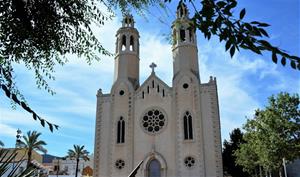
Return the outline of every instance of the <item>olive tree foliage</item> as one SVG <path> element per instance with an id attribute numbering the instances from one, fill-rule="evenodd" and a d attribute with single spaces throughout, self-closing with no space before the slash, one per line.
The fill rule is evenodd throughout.
<path id="1" fill-rule="evenodd" d="M 29 70 L 34 71 L 37 87 L 47 90 L 49 93 L 54 94 L 47 81 L 56 79 L 53 75 L 54 69 L 56 65 L 64 65 L 67 61 L 66 54 L 73 54 L 86 59 L 89 64 L 94 60 L 100 60 L 101 55 L 113 55 L 103 47 L 101 43 L 95 36 L 90 26 L 96 24 L 99 28 L 108 20 L 112 18 L 114 15 L 110 7 L 117 6 L 124 10 L 126 6 L 131 6 L 135 8 L 141 8 L 142 5 L 147 5 L 155 2 L 148 0 L 133 1 L 99 0 L 5 0 L 0 2 L 0 87 L 4 92 L 13 102 L 32 114 L 33 119 L 40 121 L 42 126 L 48 126 L 51 131 L 58 129 L 58 125 L 49 122 L 37 114 L 26 102 L 19 90 L 15 81 L 15 75 L 14 64 L 23 64 Z"/>
<path id="2" fill-rule="evenodd" d="M 113 55 L 104 48 L 91 29 L 91 25 L 96 24 L 99 28 L 108 20 L 114 16 L 113 10 L 119 8 L 124 13 L 130 9 L 134 9 L 138 12 L 143 12 L 151 5 L 158 5 L 163 8 L 166 8 L 166 4 L 172 0 L 5 0 L 0 2 L 0 86 L 6 96 L 10 98 L 13 102 L 32 114 L 33 119 L 38 120 L 42 126 L 48 126 L 51 131 L 58 129 L 58 125 L 49 122 L 37 114 L 26 102 L 19 90 L 15 81 L 15 75 L 14 64 L 19 63 L 25 65 L 27 69 L 34 72 L 37 86 L 44 89 L 53 94 L 55 93 L 48 84 L 48 80 L 55 80 L 53 73 L 56 65 L 64 65 L 67 61 L 66 54 L 72 54 L 86 59 L 88 64 L 95 60 L 99 61 L 102 55 Z M 289 54 L 283 50 L 275 47 L 265 40 L 269 35 L 264 28 L 270 25 L 258 21 L 246 22 L 242 21 L 247 11 L 242 9 L 238 18 L 234 18 L 232 12 L 237 4 L 237 0 L 180 0 L 180 3 L 189 3 L 194 7 L 195 11 L 193 18 L 194 26 L 203 33 L 206 38 L 210 39 L 212 35 L 218 36 L 220 40 L 226 42 L 225 49 L 229 51 L 232 57 L 237 50 L 244 49 L 260 54 L 265 51 L 272 53 L 272 61 L 276 63 L 280 60 L 282 65 L 286 65 L 288 60 L 291 67 L 295 69 L 300 69 L 300 58 Z"/>
<path id="3" fill-rule="evenodd" d="M 256 110 L 254 118 L 248 120 L 244 126 L 245 131 L 244 138 L 247 143 L 241 144 L 240 148 L 234 153 L 237 157 L 237 163 L 243 166 L 245 170 L 249 171 L 254 170 L 256 166 L 261 166 L 266 171 L 277 171 L 281 172 L 282 162 L 283 158 L 289 161 L 292 161 L 300 157 L 300 100 L 298 94 L 292 95 L 285 93 L 281 93 L 276 96 L 271 96 L 268 101 L 268 105 L 262 110 Z"/>

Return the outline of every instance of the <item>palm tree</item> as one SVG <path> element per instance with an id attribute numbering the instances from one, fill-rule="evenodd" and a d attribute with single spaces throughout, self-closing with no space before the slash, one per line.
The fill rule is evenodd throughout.
<path id="1" fill-rule="evenodd" d="M 29 167 L 31 162 L 32 155 L 32 151 L 35 150 L 40 151 L 44 153 L 45 153 L 48 151 L 42 146 L 47 144 L 42 140 L 39 140 L 39 136 L 42 134 L 35 131 L 28 131 L 27 134 L 27 136 L 23 136 L 24 141 L 21 141 L 20 143 L 21 147 L 23 147 L 27 149 L 27 158 L 28 156 L 27 163 L 27 167 Z"/>
<path id="2" fill-rule="evenodd" d="M 88 151 L 84 149 L 84 144 L 83 146 L 77 145 L 73 145 L 74 149 L 69 149 L 68 152 L 67 158 L 68 157 L 72 159 L 76 159 L 76 170 L 75 177 L 77 177 L 78 167 L 80 159 L 83 159 L 85 161 L 89 160 L 88 156 L 89 152 Z"/>

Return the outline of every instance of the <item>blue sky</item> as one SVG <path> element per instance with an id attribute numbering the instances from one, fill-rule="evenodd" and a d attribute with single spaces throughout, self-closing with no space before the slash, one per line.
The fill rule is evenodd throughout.
<path id="1" fill-rule="evenodd" d="M 7 98 L 0 94 L 0 139 L 5 143 L 6 147 L 13 147 L 15 142 L 15 135 L 18 127 L 25 133 L 29 130 L 36 130 L 42 133 L 41 138 L 48 143 L 46 147 L 50 154 L 62 156 L 66 155 L 68 149 L 72 148 L 73 144 L 85 145 L 88 151 L 93 152 L 96 103 L 96 92 L 101 87 L 104 93 L 109 92 L 112 85 L 114 66 L 113 57 L 103 56 L 101 62 L 94 62 L 90 65 L 86 64 L 83 59 L 70 55 L 68 64 L 64 66 L 57 66 L 55 74 L 57 80 L 49 82 L 51 87 L 57 92 L 53 97 L 45 91 L 37 89 L 32 71 L 28 71 L 21 65 L 15 65 L 17 83 L 28 102 L 35 111 L 48 120 L 61 126 L 60 130 L 52 133 L 46 128 L 41 127 L 39 123 L 33 120 L 29 114 L 18 107 L 14 110 Z M 251 117 L 255 109 L 265 106 L 269 96 L 283 91 L 294 93 L 300 93 L 300 72 L 272 63 L 270 53 L 260 56 L 247 51 L 238 52 L 231 60 L 229 54 L 225 52 L 224 43 L 219 43 L 216 37 L 208 41 L 203 38 L 202 34 L 198 31 L 197 35 L 199 63 L 201 82 L 206 83 L 211 75 L 217 77 L 221 119 L 222 139 L 227 138 L 229 133 L 233 128 L 240 127 L 245 123 L 247 117 Z M 168 15 L 155 7 L 150 8 L 147 18 L 134 14 L 136 21 L 136 27 L 140 32 L 140 84 L 150 75 L 151 69 L 147 66 L 154 61 L 158 66 L 156 70 L 157 75 L 170 86 L 172 81 L 172 58 L 171 47 L 165 39 L 164 35 L 169 33 L 172 21 L 175 17 L 176 2 L 168 5 Z M 299 0 L 240 0 L 236 13 L 237 15 L 242 8 L 246 8 L 246 21 L 256 20 L 272 24 L 268 29 L 271 42 L 293 54 L 300 56 L 300 25 L 299 21 L 300 15 Z M 104 46 L 113 53 L 115 49 L 115 33 L 121 25 L 122 16 L 118 15 L 99 29 L 94 28 L 97 35 Z M 159 22 L 159 18 L 165 22 Z"/>

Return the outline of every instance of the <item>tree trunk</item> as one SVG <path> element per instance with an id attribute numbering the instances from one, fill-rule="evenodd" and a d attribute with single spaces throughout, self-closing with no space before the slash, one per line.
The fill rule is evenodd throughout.
<path id="1" fill-rule="evenodd" d="M 28 149 L 27 156 L 28 154 L 27 164 L 27 168 L 30 166 L 31 162 L 32 150 L 30 149 Z"/>
<path id="2" fill-rule="evenodd" d="M 279 172 L 279 177 L 282 177 L 282 171 L 280 167 Z"/>
<path id="3" fill-rule="evenodd" d="M 259 166 L 259 171 L 260 177 L 263 177 L 262 168 L 263 167 Z"/>
<path id="4" fill-rule="evenodd" d="M 76 166 L 75 177 L 77 177 L 78 173 L 78 171 L 79 159 L 76 159 Z"/>

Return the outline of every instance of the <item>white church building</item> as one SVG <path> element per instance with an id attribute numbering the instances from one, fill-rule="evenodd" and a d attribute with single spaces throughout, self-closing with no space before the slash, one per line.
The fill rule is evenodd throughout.
<path id="1" fill-rule="evenodd" d="M 188 10 L 184 4 L 180 4 L 177 9 L 177 17 L 172 26 L 173 44 L 172 49 L 173 59 L 173 75 L 172 86 L 169 86 L 155 74 L 155 64 L 151 63 L 152 73 L 143 83 L 139 83 L 139 32 L 134 26 L 134 21 L 131 15 L 126 15 L 122 22 L 122 26 L 117 32 L 114 77 L 114 83 L 109 94 L 105 94 L 99 89 L 97 96 L 94 160 L 94 177 L 127 177 L 138 164 L 143 161 L 137 173 L 136 177 L 223 177 L 221 146 L 220 121 L 216 78 L 210 77 L 209 83 L 201 83 L 199 72 L 197 46 L 195 29 L 188 15 Z"/>

